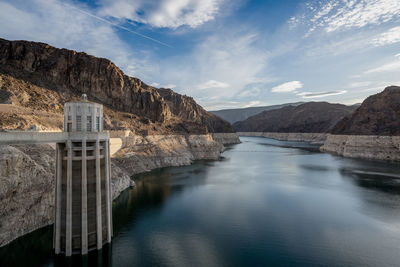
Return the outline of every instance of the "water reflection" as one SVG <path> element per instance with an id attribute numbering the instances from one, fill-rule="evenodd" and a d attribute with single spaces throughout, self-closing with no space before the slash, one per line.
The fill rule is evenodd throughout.
<path id="1" fill-rule="evenodd" d="M 294 142 L 288 143 L 259 138 L 242 138 L 243 143 L 229 148 L 220 160 L 198 162 L 190 166 L 162 169 L 135 176 L 136 187 L 123 192 L 113 204 L 113 224 L 114 236 L 113 243 L 100 253 L 91 253 L 88 257 L 54 258 L 51 248 L 52 229 L 49 227 L 36 231 L 0 250 L 0 266 L 194 266 L 399 266 L 398 251 L 400 239 L 400 164 L 347 159 L 317 152 L 315 145 Z"/>

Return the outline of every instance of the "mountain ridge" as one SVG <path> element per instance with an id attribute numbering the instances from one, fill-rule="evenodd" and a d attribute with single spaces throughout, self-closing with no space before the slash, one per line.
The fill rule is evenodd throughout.
<path id="1" fill-rule="evenodd" d="M 345 116 L 353 112 L 356 107 L 339 104 L 333 104 L 326 102 L 309 102 L 296 106 L 286 106 L 279 109 L 276 109 L 264 111 L 245 120 L 233 124 L 234 129 L 239 132 L 269 132 L 298 133 L 327 133 Z"/>
<path id="2" fill-rule="evenodd" d="M 232 124 L 238 121 L 241 121 L 247 119 L 247 118 L 260 113 L 264 111 L 281 108 L 285 106 L 295 106 L 306 103 L 304 102 L 297 102 L 293 103 L 288 103 L 275 105 L 265 106 L 250 107 L 246 108 L 228 109 L 217 110 L 213 111 L 208 111 L 218 116 L 231 123 Z"/>
<path id="3" fill-rule="evenodd" d="M 42 110 L 57 114 L 62 113 L 63 103 L 71 100 L 78 99 L 82 93 L 86 93 L 91 101 L 99 102 L 105 105 L 106 129 L 121 129 L 130 128 L 143 133 L 197 133 L 220 132 L 234 132 L 230 124 L 217 116 L 206 111 L 194 101 L 192 97 L 183 96 L 170 90 L 156 88 L 148 85 L 137 78 L 127 76 L 114 63 L 107 59 L 95 57 L 82 52 L 57 48 L 44 43 L 24 41 L 10 41 L 0 38 L 0 103 L 7 103 L 35 110 Z M 28 123 L 17 126 L 22 129 L 29 128 Z M 18 114 L 8 114 L 8 116 L 18 116 Z M 0 128 L 8 127 L 3 123 Z"/>

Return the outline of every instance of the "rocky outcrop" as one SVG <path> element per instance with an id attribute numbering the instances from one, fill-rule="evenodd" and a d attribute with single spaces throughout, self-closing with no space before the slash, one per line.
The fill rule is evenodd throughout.
<path id="1" fill-rule="evenodd" d="M 0 103 L 13 105 L 31 109 L 35 111 L 40 110 L 55 114 L 62 114 L 63 104 L 67 101 L 79 98 L 82 93 L 86 93 L 91 101 L 102 103 L 105 107 L 105 124 L 107 129 L 130 129 L 141 134 L 175 134 L 179 133 L 204 134 L 211 132 L 234 132 L 229 123 L 206 111 L 195 102 L 192 98 L 178 94 L 168 89 L 158 89 L 144 83 L 140 80 L 126 75 L 108 59 L 94 57 L 81 52 L 64 49 L 59 49 L 43 43 L 20 41 L 8 41 L 0 38 Z M 10 123 L 31 119 L 33 123 L 40 123 L 40 118 L 21 117 L 18 113 L 8 114 L 7 118 Z M 18 126 L 24 129 L 30 125 L 26 123 Z M 48 127 L 56 127 L 61 125 L 58 121 L 56 125 L 48 125 Z M 3 123 L 2 128 L 8 127 Z"/>
<path id="2" fill-rule="evenodd" d="M 6 244 L 17 237 L 44 226 L 52 223 L 54 215 L 54 190 L 55 186 L 54 171 L 55 170 L 54 149 L 48 145 L 37 145 L 33 146 L 0 146 L 0 246 Z"/>
<path id="3" fill-rule="evenodd" d="M 220 154 L 223 150 L 223 145 L 213 140 L 211 135 L 163 135 L 141 136 L 134 135 L 125 138 L 126 146 L 116 153 L 113 158 L 123 170 L 131 175 L 152 170 L 158 168 L 170 166 L 176 166 L 189 165 L 195 160 L 209 159 L 214 160 L 219 158 Z"/>
<path id="4" fill-rule="evenodd" d="M 382 136 L 400 135 L 400 87 L 396 86 L 391 86 L 386 88 L 383 92 L 368 97 L 352 115 L 346 117 L 337 124 L 332 131 L 333 134 L 358 135 L 384 135 Z"/>
<path id="5" fill-rule="evenodd" d="M 311 102 L 295 106 L 288 106 L 281 108 L 262 112 L 243 121 L 237 122 L 233 125 L 234 129 L 238 132 L 271 132 L 294 133 L 327 133 L 336 125 L 339 120 L 353 112 L 355 108 L 354 106 L 347 106 L 339 104 L 332 104 L 325 102 Z"/>
<path id="6" fill-rule="evenodd" d="M 308 142 L 314 144 L 320 144 L 322 145 L 326 139 L 328 134 L 322 133 L 286 133 L 266 132 L 240 132 L 236 133 L 240 136 L 244 136 L 263 137 L 274 139 L 282 141 L 305 142 Z"/>
<path id="7" fill-rule="evenodd" d="M 185 126 L 186 128 L 190 127 L 190 122 L 199 124 L 203 125 L 207 128 L 208 132 L 215 133 L 233 133 L 234 131 L 229 122 L 226 121 L 217 116 L 212 113 L 205 111 L 201 106 L 196 103 L 192 97 L 185 96 L 175 93 L 172 89 L 159 88 L 158 91 L 168 105 L 172 113 L 186 121 Z"/>
<path id="8" fill-rule="evenodd" d="M 379 160 L 383 160 L 400 161 L 400 136 L 383 136 L 361 135 L 328 135 L 328 136 L 324 144 L 320 149 L 324 152 L 333 153 L 341 156 L 353 158 L 359 158 Z"/>
<path id="9" fill-rule="evenodd" d="M 212 136 L 215 141 L 224 145 L 234 144 L 238 144 L 241 142 L 239 138 L 237 133 L 213 133 Z"/>

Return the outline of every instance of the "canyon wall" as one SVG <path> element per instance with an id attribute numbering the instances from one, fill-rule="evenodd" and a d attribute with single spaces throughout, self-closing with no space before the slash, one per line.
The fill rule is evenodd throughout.
<path id="1" fill-rule="evenodd" d="M 53 223 L 54 210 L 55 164 L 55 151 L 52 145 L 44 144 L 37 145 L 0 146 L 0 247 L 7 244 L 16 238 L 37 229 Z M 114 200 L 125 189 L 134 184 L 130 177 L 135 174 L 162 167 L 188 165 L 197 160 L 217 160 L 224 149 L 223 143 L 227 144 L 238 140 L 236 134 L 216 134 L 220 142 L 214 141 L 212 134 L 196 135 L 153 135 L 145 136 L 135 135 L 128 131 L 111 132 L 115 149 L 111 159 L 112 181 L 112 196 Z"/>
<path id="2" fill-rule="evenodd" d="M 334 153 L 341 156 L 353 158 L 360 158 L 378 160 L 383 160 L 400 161 L 400 136 L 353 135 L 328 135 L 324 145 L 320 149 L 324 152 Z"/>
<path id="3" fill-rule="evenodd" d="M 179 94 L 170 89 L 158 88 L 148 85 L 137 78 L 128 76 L 111 61 L 104 58 L 99 58 L 80 52 L 65 49 L 61 49 L 42 43 L 23 41 L 9 41 L 0 38 L 0 104 L 7 105 L 6 109 L 0 106 L 0 115 L 4 118 L 0 122 L 0 129 L 28 129 L 33 126 L 45 129 L 60 129 L 62 125 L 63 106 L 65 102 L 79 99 L 82 93 L 87 94 L 89 100 L 100 103 L 104 105 L 105 129 L 118 130 L 130 129 L 141 135 L 160 134 L 202 134 L 224 132 L 231 133 L 235 132 L 228 122 L 205 110 L 191 97 Z"/>
<path id="4" fill-rule="evenodd" d="M 313 144 L 323 144 L 327 136 L 327 134 L 323 133 L 289 133 L 267 132 L 239 132 L 237 133 L 239 136 L 243 136 L 264 137 L 274 139 L 282 141 L 306 142 L 309 142 Z"/>

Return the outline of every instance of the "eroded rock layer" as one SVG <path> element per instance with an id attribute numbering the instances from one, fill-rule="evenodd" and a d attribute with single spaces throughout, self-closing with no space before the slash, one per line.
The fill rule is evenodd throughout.
<path id="1" fill-rule="evenodd" d="M 381 160 L 400 161 L 400 136 L 384 136 L 362 135 L 328 135 L 328 136 L 324 144 L 321 148 L 321 151 L 335 154 L 346 157 L 355 158 L 360 158 L 376 160 Z"/>

